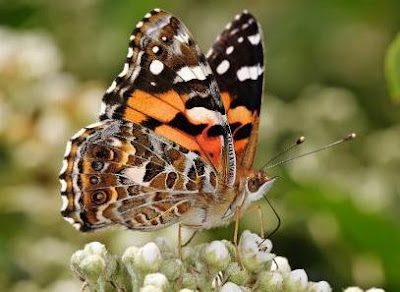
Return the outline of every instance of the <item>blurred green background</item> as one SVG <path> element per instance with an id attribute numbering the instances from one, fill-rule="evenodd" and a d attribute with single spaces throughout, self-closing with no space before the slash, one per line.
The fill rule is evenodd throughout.
<path id="1" fill-rule="evenodd" d="M 400 28 L 400 0 L 359 0 L 207 1 L 203 0 L 147 1 L 85 0 L 56 1 L 52 0 L 0 0 L 0 291 L 77 291 L 81 286 L 69 270 L 69 256 L 86 242 L 97 240 L 104 242 L 115 253 L 121 252 L 129 245 L 142 243 L 157 234 L 146 234 L 119 229 L 89 234 L 77 233 L 59 214 L 61 202 L 57 177 L 67 139 L 80 128 L 96 120 L 102 94 L 122 67 L 131 30 L 147 11 L 157 6 L 172 12 L 186 24 L 205 52 L 222 29 L 238 12 L 246 8 L 257 17 L 264 29 L 266 45 L 266 83 L 263 104 L 259 148 L 255 166 L 260 166 L 301 134 L 307 139 L 302 152 L 326 144 L 351 132 L 357 132 L 358 140 L 268 171 L 282 177 L 268 196 L 282 218 L 282 227 L 272 237 L 275 253 L 288 257 L 292 268 L 305 268 L 311 281 L 326 280 L 337 290 L 354 284 L 363 287 L 380 286 L 391 292 L 400 290 L 400 109 L 390 102 L 385 84 L 383 63 L 387 47 Z M 229 227 L 204 232 L 196 238 L 197 243 L 212 238 L 230 238 L 233 229 Z M 271 231 L 276 225 L 276 218 L 266 203 L 262 202 L 265 225 Z M 259 230 L 257 216 L 246 215 L 241 222 L 241 229 Z M 173 227 L 161 234 L 175 238 L 177 232 Z"/>

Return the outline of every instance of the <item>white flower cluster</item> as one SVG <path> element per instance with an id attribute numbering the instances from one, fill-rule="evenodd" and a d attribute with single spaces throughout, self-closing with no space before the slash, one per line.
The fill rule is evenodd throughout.
<path id="1" fill-rule="evenodd" d="M 139 248 L 134 246 L 127 248 L 121 258 L 109 254 L 104 245 L 97 242 L 87 244 L 83 249 L 74 253 L 71 259 L 71 268 L 91 291 L 106 291 L 110 290 L 121 291 L 159 292 L 176 291 L 184 292 L 199 291 L 219 291 L 223 292 L 256 291 L 281 291 L 328 292 L 333 291 L 327 281 L 310 282 L 306 273 L 303 269 L 291 270 L 287 259 L 271 253 L 272 247 L 272 242 L 248 231 L 244 231 L 239 242 L 240 262 L 236 261 L 235 247 L 231 242 L 222 240 L 183 249 L 183 260 L 178 258 L 170 242 L 162 237 Z M 350 287 L 344 292 L 364 292 L 360 288 Z M 382 289 L 373 288 L 365 292 L 383 292 Z"/>

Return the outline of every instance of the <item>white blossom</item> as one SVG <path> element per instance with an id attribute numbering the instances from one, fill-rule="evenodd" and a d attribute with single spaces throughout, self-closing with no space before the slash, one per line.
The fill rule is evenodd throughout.
<path id="1" fill-rule="evenodd" d="M 295 270 L 291 271 L 288 276 L 288 278 L 290 281 L 292 285 L 293 285 L 299 289 L 304 289 L 307 287 L 308 283 L 308 277 L 304 269 L 297 269 Z"/>
<path id="2" fill-rule="evenodd" d="M 311 291 L 316 292 L 331 292 L 332 290 L 328 282 L 324 281 L 320 281 L 320 282 L 311 283 Z"/>
<path id="3" fill-rule="evenodd" d="M 168 280 L 165 275 L 164 275 L 160 273 L 153 273 L 151 274 L 147 274 L 144 279 L 144 286 L 153 286 L 162 290 L 162 291 L 168 288 L 169 285 Z"/>
<path id="4" fill-rule="evenodd" d="M 135 263 L 137 267 L 138 268 L 142 270 L 154 271 L 154 272 L 159 270 L 162 260 L 162 256 L 160 250 L 157 245 L 153 242 L 150 242 L 145 245 L 137 251 L 137 253 L 135 257 Z"/>
<path id="5" fill-rule="evenodd" d="M 275 256 L 275 255 L 269 252 L 272 250 L 272 242 L 267 239 L 263 239 L 257 235 L 248 231 L 244 231 L 240 239 L 239 246 L 239 250 L 242 261 L 246 268 L 252 271 L 259 271 L 264 268 L 264 264 L 271 261 Z"/>
<path id="6" fill-rule="evenodd" d="M 204 258 L 208 264 L 209 263 L 212 266 L 218 269 L 224 269 L 226 268 L 230 261 L 230 255 L 228 250 L 226 246 L 223 242 L 219 241 L 213 241 L 205 247 L 204 254 Z"/>
<path id="7" fill-rule="evenodd" d="M 285 257 L 277 256 L 276 256 L 272 262 L 271 269 L 271 271 L 278 271 L 284 273 L 289 273 L 291 272 L 291 268 L 288 261 Z"/>

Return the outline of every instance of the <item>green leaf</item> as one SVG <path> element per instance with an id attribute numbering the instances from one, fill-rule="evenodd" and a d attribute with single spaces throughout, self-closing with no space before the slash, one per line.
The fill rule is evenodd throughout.
<path id="1" fill-rule="evenodd" d="M 390 95 L 392 99 L 396 102 L 400 102 L 400 34 L 399 32 L 390 45 L 386 54 L 385 63 L 385 68 L 386 78 Z"/>

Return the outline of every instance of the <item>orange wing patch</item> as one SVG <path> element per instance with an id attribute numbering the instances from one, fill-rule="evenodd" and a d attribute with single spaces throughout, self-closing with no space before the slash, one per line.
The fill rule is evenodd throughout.
<path id="1" fill-rule="evenodd" d="M 193 112 L 185 109 L 185 102 L 188 98 L 187 95 L 180 96 L 176 91 L 170 90 L 164 93 L 151 93 L 138 89 L 134 90 L 127 102 L 127 106 L 124 113 L 124 119 L 133 122 L 139 123 L 150 128 L 160 135 L 184 147 L 189 150 L 194 151 L 217 167 L 220 167 L 222 163 L 221 150 L 223 142 L 219 136 L 215 136 L 210 135 L 210 130 L 218 122 L 213 111 L 201 108 Z M 152 122 L 153 127 L 149 126 Z"/>
<path id="2" fill-rule="evenodd" d="M 256 110 L 252 110 L 243 105 L 239 105 L 235 106 L 233 96 L 228 92 L 222 92 L 222 97 L 227 114 L 227 118 L 232 132 L 236 157 L 238 165 L 242 165 L 244 167 L 250 167 L 254 158 L 258 134 L 259 112 Z"/>

